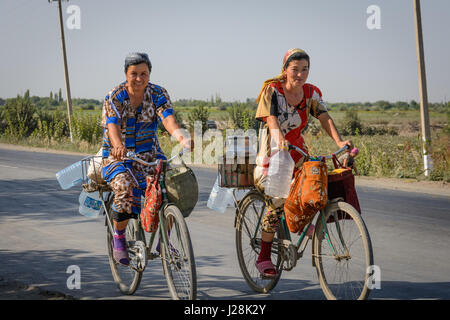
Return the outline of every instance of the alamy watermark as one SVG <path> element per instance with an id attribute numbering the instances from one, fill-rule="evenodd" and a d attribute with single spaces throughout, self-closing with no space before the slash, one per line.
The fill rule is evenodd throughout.
<path id="1" fill-rule="evenodd" d="M 254 162 L 256 157 L 257 147 L 257 131 L 253 129 L 244 130 L 242 129 L 227 129 L 224 131 L 216 129 L 208 129 L 202 132 L 202 121 L 195 121 L 193 129 L 193 137 L 187 129 L 179 129 L 174 132 L 171 137 L 172 141 L 177 141 L 177 137 L 182 136 L 186 139 L 194 140 L 194 148 L 190 153 L 183 155 L 183 160 L 188 164 L 206 164 L 211 165 L 224 163 L 224 159 L 232 159 L 236 158 L 238 164 L 249 163 L 249 159 Z M 176 144 L 171 151 L 171 158 L 182 150 L 182 145 Z"/>
<path id="2" fill-rule="evenodd" d="M 375 5 L 371 5 L 367 7 L 366 13 L 370 15 L 367 19 L 366 21 L 366 25 L 369 30 L 381 29 L 381 10 L 379 6 Z"/>
<path id="3" fill-rule="evenodd" d="M 66 12 L 66 13 L 70 15 L 68 17 L 66 20 L 66 25 L 68 29 L 72 30 L 77 29 L 81 29 L 81 10 L 79 6 L 77 5 L 71 5 L 67 7 Z"/>
<path id="4" fill-rule="evenodd" d="M 71 265 L 67 268 L 66 272 L 67 274 L 71 274 L 68 278 L 66 282 L 66 285 L 69 290 L 77 289 L 81 289 L 81 270 L 79 266 L 77 265 Z"/>
<path id="5" fill-rule="evenodd" d="M 381 270 L 379 266 L 375 265 L 372 265 L 367 268 L 366 273 L 369 274 L 366 285 L 370 290 L 377 289 L 381 289 Z"/>

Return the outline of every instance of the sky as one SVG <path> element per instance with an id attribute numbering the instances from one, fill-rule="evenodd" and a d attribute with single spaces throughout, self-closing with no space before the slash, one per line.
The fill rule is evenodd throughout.
<path id="1" fill-rule="evenodd" d="M 308 81 L 321 89 L 325 102 L 406 101 L 419 100 L 419 94 L 413 0 L 275 0 L 158 0 L 71 0 L 62 2 L 71 94 L 73 98 L 103 99 L 109 90 L 125 80 L 123 66 L 126 54 L 136 51 L 148 53 L 153 66 L 150 81 L 167 88 L 172 100 L 187 99 L 199 99 L 208 100 L 217 95 L 224 101 L 244 101 L 248 98 L 256 98 L 264 80 L 279 74 L 284 53 L 291 48 L 303 48 L 311 57 L 311 66 Z M 46 96 L 61 89 L 65 97 L 65 85 L 57 3 L 44 0 L 0 0 L 0 98 L 15 97 L 29 89 L 31 95 Z M 428 97 L 430 102 L 450 101 L 450 0 L 421 0 Z M 366 9 L 372 5 L 379 7 L 379 15 Z M 368 21 L 379 23 L 379 29 L 368 28 Z M 76 6 L 80 11 L 65 12 L 69 6 Z"/>

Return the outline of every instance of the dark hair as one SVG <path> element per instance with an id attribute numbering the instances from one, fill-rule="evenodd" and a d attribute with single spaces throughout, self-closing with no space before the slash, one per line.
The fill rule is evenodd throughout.
<path id="1" fill-rule="evenodd" d="M 284 65 L 283 70 L 284 70 L 288 67 L 289 63 L 293 60 L 303 60 L 303 59 L 307 61 L 308 63 L 308 69 L 310 66 L 310 58 L 308 54 L 303 52 L 296 52 L 289 57 Z"/>
<path id="2" fill-rule="evenodd" d="M 125 59 L 125 64 L 124 68 L 125 70 L 125 74 L 127 71 L 129 66 L 133 65 L 137 65 L 143 63 L 147 64 L 148 68 L 151 73 L 152 66 L 148 56 L 146 53 L 141 53 L 135 52 L 127 55 Z"/>

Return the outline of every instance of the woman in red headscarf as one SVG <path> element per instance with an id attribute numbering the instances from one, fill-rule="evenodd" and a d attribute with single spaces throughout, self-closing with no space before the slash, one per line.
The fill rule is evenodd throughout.
<path id="1" fill-rule="evenodd" d="M 310 68 L 310 59 L 307 53 L 300 49 L 290 49 L 284 56 L 281 75 L 265 81 L 257 100 L 258 104 L 256 118 L 264 123 L 268 128 L 272 143 L 279 149 L 287 147 L 288 143 L 296 146 L 308 153 L 307 147 L 301 134 L 311 115 L 319 120 L 324 129 L 340 148 L 346 145 L 352 146 L 351 140 L 343 141 L 322 99 L 322 94 L 318 87 L 306 82 Z M 271 247 L 273 238 L 279 224 L 279 220 L 284 204 L 284 199 L 275 198 L 269 200 L 268 211 L 263 220 L 261 250 L 256 265 L 260 273 L 267 277 L 273 277 L 277 275 L 271 260 Z M 298 169 L 303 163 L 304 159 L 302 155 L 295 151 L 290 151 L 291 155 Z M 263 158 L 258 154 L 256 171 L 268 165 L 268 154 Z M 263 178 L 254 183 L 262 189 L 263 183 Z"/>

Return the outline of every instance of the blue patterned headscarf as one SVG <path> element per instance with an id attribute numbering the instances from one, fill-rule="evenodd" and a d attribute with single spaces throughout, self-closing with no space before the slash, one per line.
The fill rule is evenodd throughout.
<path id="1" fill-rule="evenodd" d="M 125 74 L 127 71 L 129 66 L 144 63 L 146 63 L 148 67 L 150 72 L 151 72 L 152 66 L 148 56 L 146 53 L 133 52 L 133 53 L 128 54 L 125 59 L 125 64 L 124 68 L 125 70 Z"/>

